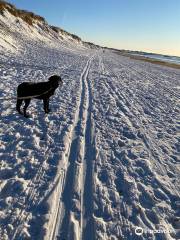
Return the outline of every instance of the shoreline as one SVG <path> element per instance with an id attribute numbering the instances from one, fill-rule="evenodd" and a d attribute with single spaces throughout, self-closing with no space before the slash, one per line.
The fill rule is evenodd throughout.
<path id="1" fill-rule="evenodd" d="M 152 63 L 153 64 L 157 64 L 163 66 L 169 67 L 177 69 L 180 69 L 180 64 L 172 63 L 167 62 L 151 58 L 141 56 L 137 56 L 128 54 L 127 55 L 123 55 L 129 57 L 131 59 L 143 61 Z"/>

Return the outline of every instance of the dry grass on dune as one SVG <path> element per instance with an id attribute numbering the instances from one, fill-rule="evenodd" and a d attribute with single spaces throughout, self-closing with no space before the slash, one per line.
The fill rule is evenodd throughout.
<path id="1" fill-rule="evenodd" d="M 13 5 L 4 1 L 0 0 L 0 14 L 3 14 L 6 9 L 13 15 L 16 17 L 18 17 L 22 19 L 27 23 L 30 25 L 33 25 L 33 23 L 35 20 L 42 21 L 44 22 L 45 20 L 44 18 L 31 12 L 30 12 L 23 10 L 15 9 L 17 8 Z"/>

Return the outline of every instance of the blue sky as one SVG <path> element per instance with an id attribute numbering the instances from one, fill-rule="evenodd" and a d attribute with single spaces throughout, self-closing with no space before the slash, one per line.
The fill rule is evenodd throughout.
<path id="1" fill-rule="evenodd" d="M 84 40 L 93 42 L 105 46 L 122 49 L 139 50 L 180 56 L 180 0 L 8 0 L 19 8 L 29 10 L 45 17 L 48 22 L 52 25 L 59 26 L 70 32 L 78 35 Z"/>

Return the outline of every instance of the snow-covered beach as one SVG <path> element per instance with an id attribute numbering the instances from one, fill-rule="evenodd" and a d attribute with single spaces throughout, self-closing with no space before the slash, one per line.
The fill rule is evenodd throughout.
<path id="1" fill-rule="evenodd" d="M 180 113 L 179 104 L 180 70 L 136 60 L 115 53 L 109 49 L 94 48 L 66 34 L 55 34 L 46 24 L 37 22 L 31 27 L 21 19 L 16 18 L 6 11 L 4 15 L 0 15 L 0 162 L 0 240 L 40 239 L 115 240 L 140 240 L 171 240 L 180 238 L 180 196 L 179 133 Z M 60 74 L 63 79 L 63 86 L 57 90 L 55 96 L 50 100 L 51 114 L 44 114 L 41 101 L 33 100 L 28 110 L 31 117 L 27 119 L 15 112 L 16 96 L 16 89 L 19 84 L 25 81 L 45 81 L 53 74 Z"/>

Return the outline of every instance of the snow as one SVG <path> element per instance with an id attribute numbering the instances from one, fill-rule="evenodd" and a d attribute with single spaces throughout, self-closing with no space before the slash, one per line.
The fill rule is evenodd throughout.
<path id="1" fill-rule="evenodd" d="M 1 31 L 0 46 L 1 55 L 0 60 L 0 208 L 0 239 L 36 239 L 81 239 L 85 240 L 94 239 L 125 239 L 129 240 L 140 239 L 180 239 L 179 211 L 180 207 L 179 183 L 179 100 L 180 70 L 131 59 L 115 54 L 109 50 L 91 49 L 79 42 L 66 36 L 56 39 L 52 32 L 48 33 L 41 28 L 41 34 L 37 24 L 30 27 L 22 21 L 16 19 L 7 12 L 3 18 L 0 14 Z M 17 86 L 24 81 L 45 81 L 53 74 L 60 74 L 63 79 L 63 86 L 57 90 L 50 102 L 52 111 L 49 115 L 44 114 L 41 101 L 33 100 L 28 110 L 31 117 L 27 119 L 15 112 L 15 94 Z M 135 233 L 137 226 L 144 231 L 140 236 Z M 11 28 L 8 36 L 4 33 Z"/>

